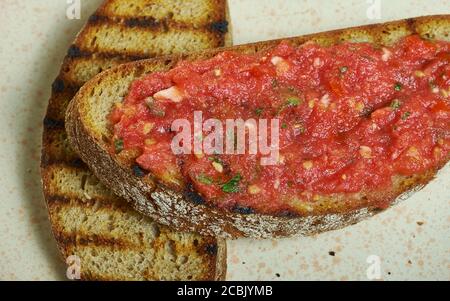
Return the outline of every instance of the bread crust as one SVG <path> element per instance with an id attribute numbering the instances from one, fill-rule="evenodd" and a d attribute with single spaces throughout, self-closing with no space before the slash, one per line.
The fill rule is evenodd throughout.
<path id="1" fill-rule="evenodd" d="M 169 69 L 181 60 L 207 59 L 224 50 L 230 50 L 246 53 L 254 53 L 266 50 L 278 44 L 280 40 L 269 41 L 191 54 L 187 56 L 175 56 L 152 60 L 146 60 L 120 66 L 102 73 L 84 86 L 76 96 L 69 106 L 66 117 L 66 127 L 71 144 L 101 181 L 116 193 L 129 201 L 136 210 L 180 231 L 193 231 L 208 235 L 216 235 L 227 238 L 245 237 L 262 238 L 281 237 L 295 235 L 310 235 L 326 231 L 338 229 L 356 223 L 381 211 L 379 207 L 380 202 L 392 206 L 411 192 L 421 188 L 434 178 L 439 168 L 409 177 L 396 177 L 392 189 L 352 195 L 337 195 L 318 203 L 314 210 L 304 213 L 299 216 L 280 216 L 256 214 L 246 214 L 222 210 L 205 204 L 197 204 L 187 199 L 182 193 L 173 191 L 155 183 L 135 176 L 129 167 L 117 161 L 107 150 L 107 145 L 100 136 L 108 133 L 95 130 L 89 122 L 87 115 L 91 105 L 95 103 L 96 91 L 112 87 L 120 82 L 122 86 L 128 86 L 135 79 L 155 69 L 154 65 L 161 65 L 159 70 L 164 71 Z M 373 25 L 362 26 L 287 39 L 296 46 L 309 41 L 315 41 L 323 45 L 329 45 L 345 41 L 358 41 L 363 40 L 385 45 L 392 44 L 402 37 L 411 34 L 418 34 L 426 38 L 449 39 L 450 23 L 450 15 L 423 17 Z"/>

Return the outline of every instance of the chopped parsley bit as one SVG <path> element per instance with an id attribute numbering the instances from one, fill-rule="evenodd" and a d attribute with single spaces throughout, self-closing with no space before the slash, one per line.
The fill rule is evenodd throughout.
<path id="1" fill-rule="evenodd" d="M 397 91 L 401 91 L 402 89 L 402 84 L 400 83 L 396 83 L 394 87 L 395 90 Z"/>
<path id="2" fill-rule="evenodd" d="M 339 68 L 340 73 L 343 74 L 347 72 L 348 71 L 348 67 L 347 66 L 343 66 Z"/>
<path id="3" fill-rule="evenodd" d="M 263 111 L 263 109 L 261 108 L 257 108 L 255 111 L 255 112 L 257 116 L 261 116 L 261 115 Z"/>
<path id="4" fill-rule="evenodd" d="M 214 182 L 212 178 L 203 174 L 201 174 L 197 176 L 197 179 L 200 183 L 208 185 L 214 184 L 212 183 Z"/>
<path id="5" fill-rule="evenodd" d="M 278 83 L 277 79 L 272 79 L 271 84 L 273 88 L 274 88 L 278 87 L 279 83 Z"/>
<path id="6" fill-rule="evenodd" d="M 218 163 L 223 164 L 219 158 L 215 157 L 209 157 L 208 160 L 214 162 Z"/>
<path id="7" fill-rule="evenodd" d="M 406 112 L 402 114 L 401 118 L 402 120 L 406 120 L 411 114 L 410 112 Z"/>
<path id="8" fill-rule="evenodd" d="M 296 106 L 300 105 L 301 101 L 301 99 L 297 97 L 291 97 L 287 99 L 286 105 L 289 106 Z"/>
<path id="9" fill-rule="evenodd" d="M 281 127 L 282 129 L 286 129 L 288 127 L 286 123 L 283 123 Z"/>
<path id="10" fill-rule="evenodd" d="M 222 191 L 228 193 L 235 193 L 239 191 L 239 183 L 242 178 L 240 174 L 237 174 L 231 179 L 229 181 L 222 185 Z"/>
<path id="11" fill-rule="evenodd" d="M 287 98 L 286 102 L 279 108 L 276 114 L 277 115 L 278 115 L 285 109 L 289 107 L 295 107 L 301 104 L 302 102 L 303 101 L 299 98 L 294 96 L 290 96 L 292 97 Z"/>
<path id="12" fill-rule="evenodd" d="M 390 107 L 394 109 L 396 109 L 400 108 L 400 104 L 401 105 L 399 100 L 398 99 L 394 99 L 391 104 Z"/>
<path id="13" fill-rule="evenodd" d="M 124 144 L 123 139 L 117 139 L 114 141 L 114 145 L 116 154 L 120 153 L 124 148 Z"/>

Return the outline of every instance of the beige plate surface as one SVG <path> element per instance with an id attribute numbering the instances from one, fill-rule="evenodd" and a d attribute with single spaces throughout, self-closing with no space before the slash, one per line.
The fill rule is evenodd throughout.
<path id="1" fill-rule="evenodd" d="M 0 0 L 0 113 L 0 199 L 0 280 L 48 280 L 63 279 L 65 273 L 52 238 L 40 186 L 39 169 L 41 122 L 49 97 L 51 84 L 57 73 L 66 50 L 88 16 L 101 0 L 81 0 L 81 20 L 70 20 L 66 17 L 67 1 L 58 0 L 40 1 L 18 0 Z M 371 275 L 378 270 L 366 260 L 379 260 L 381 280 L 415 279 L 431 279 L 450 280 L 450 214 L 450 166 L 447 166 L 435 180 L 422 190 L 393 209 L 352 227 L 311 237 L 264 241 L 240 240 L 229 242 L 228 279 L 233 280 L 316 280 L 366 280 L 368 268 Z M 230 0 L 235 44 L 291 36 L 339 28 L 430 14 L 450 14 L 450 0 L 421 1 L 417 0 L 347 0 L 343 1 L 321 0 Z"/>

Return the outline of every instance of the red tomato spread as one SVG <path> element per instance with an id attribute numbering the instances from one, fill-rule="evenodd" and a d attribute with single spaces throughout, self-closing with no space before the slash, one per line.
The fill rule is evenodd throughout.
<path id="1" fill-rule="evenodd" d="M 125 101 L 117 104 L 110 116 L 114 131 L 114 144 L 111 149 L 118 153 L 132 150 L 139 170 L 149 172 L 163 183 L 173 187 L 192 187 L 207 202 L 226 209 L 242 208 L 267 213 L 295 210 L 295 202 L 313 202 L 316 195 L 381 190 L 391 187 L 395 175 L 411 175 L 438 168 L 448 160 L 450 148 L 450 43 L 426 40 L 410 35 L 391 47 L 383 47 L 368 43 L 344 43 L 327 48 L 310 42 L 295 48 L 286 40 L 267 52 L 250 55 L 226 51 L 208 60 L 180 63 L 170 71 L 153 73 L 134 82 Z M 169 146 L 176 133 L 170 130 L 172 122 L 177 119 L 193 120 L 193 111 L 202 111 L 204 119 L 280 119 L 280 152 L 277 164 L 265 166 L 260 165 L 260 154 L 252 155 L 201 154 L 175 155 Z"/>

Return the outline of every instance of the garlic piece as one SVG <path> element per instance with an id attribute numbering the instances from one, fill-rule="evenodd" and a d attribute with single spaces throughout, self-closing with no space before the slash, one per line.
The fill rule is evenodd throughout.
<path id="1" fill-rule="evenodd" d="M 177 103 L 182 101 L 184 96 L 181 90 L 175 86 L 174 86 L 167 89 L 160 91 L 153 95 L 153 98 L 157 100 L 170 100 Z"/>
<path id="2" fill-rule="evenodd" d="M 387 61 L 388 61 L 392 54 L 392 52 L 386 48 L 383 48 L 382 51 L 383 51 L 382 60 L 386 62 Z"/>
<path id="3" fill-rule="evenodd" d="M 304 169 L 309 170 L 313 168 L 313 162 L 308 160 L 309 161 L 304 161 L 302 165 L 303 165 L 303 168 L 306 168 Z"/>
<path id="4" fill-rule="evenodd" d="M 259 186 L 255 185 L 250 185 L 248 188 L 248 193 L 251 194 L 257 194 L 261 192 L 261 188 L 260 190 Z"/>
<path id="5" fill-rule="evenodd" d="M 221 164 L 218 162 L 212 162 L 212 165 L 217 172 L 221 173 L 223 172 L 223 168 L 222 164 Z"/>
<path id="6" fill-rule="evenodd" d="M 368 159 L 372 158 L 372 149 L 370 147 L 366 146 L 360 146 L 359 152 L 360 154 L 363 158 Z"/>

